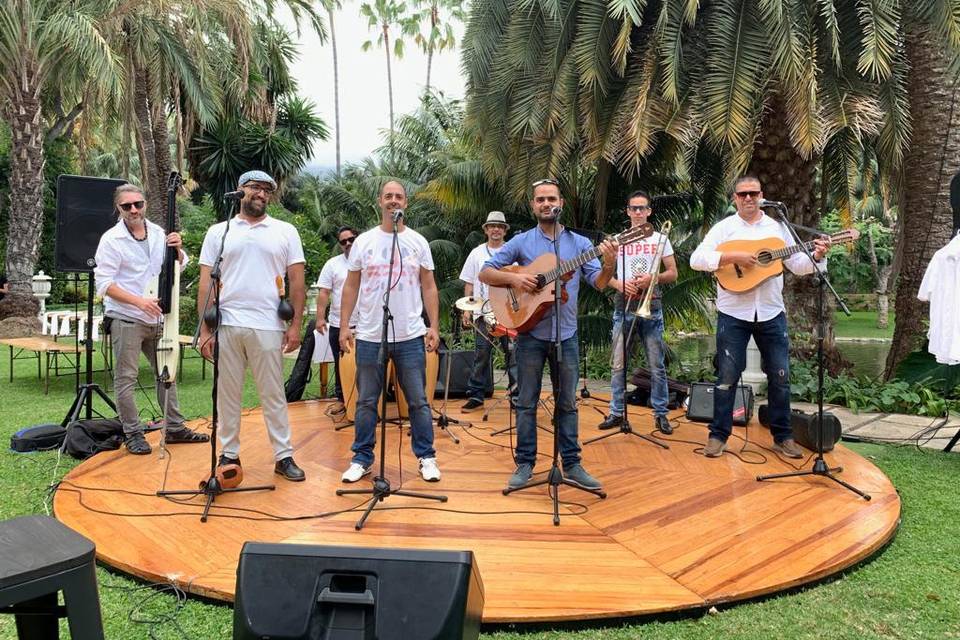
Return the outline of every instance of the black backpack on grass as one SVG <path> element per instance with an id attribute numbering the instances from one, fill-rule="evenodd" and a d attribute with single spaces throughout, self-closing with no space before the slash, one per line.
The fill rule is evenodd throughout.
<path id="1" fill-rule="evenodd" d="M 66 437 L 64 441 L 64 452 L 77 459 L 86 459 L 102 451 L 118 450 L 124 441 L 123 429 L 121 422 L 118 418 L 106 419 L 80 420 L 68 424 Z"/>
<path id="2" fill-rule="evenodd" d="M 287 402 L 293 402 L 301 400 L 305 390 L 312 377 L 312 361 L 315 344 L 315 321 L 311 320 L 308 324 L 293 368 L 289 377 L 285 383 L 285 394 Z"/>

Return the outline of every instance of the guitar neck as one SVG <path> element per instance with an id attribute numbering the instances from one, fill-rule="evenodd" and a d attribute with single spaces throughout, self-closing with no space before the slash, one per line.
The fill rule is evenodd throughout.
<path id="1" fill-rule="evenodd" d="M 598 257 L 602 254 L 597 246 L 590 250 L 581 254 L 574 258 L 567 260 L 561 261 L 556 268 L 544 274 L 546 284 L 548 284 L 565 274 L 574 271 L 586 263 Z"/>
<path id="2" fill-rule="evenodd" d="M 770 251 L 771 257 L 775 259 L 784 259 L 796 253 L 803 251 L 804 246 L 807 251 L 812 251 L 815 245 L 813 241 L 809 241 L 807 242 L 801 244 L 803 245 L 796 244 L 779 249 Z M 833 241 L 837 241 L 834 237 L 830 237 Z"/>

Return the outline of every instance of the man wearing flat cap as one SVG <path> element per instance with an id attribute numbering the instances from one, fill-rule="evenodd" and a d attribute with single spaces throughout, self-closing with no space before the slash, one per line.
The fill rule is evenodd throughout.
<path id="1" fill-rule="evenodd" d="M 493 257 L 503 247 L 509 226 L 506 221 L 504 213 L 497 211 L 491 211 L 482 227 L 487 238 L 486 242 L 474 248 L 468 256 L 458 279 L 464 282 L 464 295 L 487 301 L 489 286 L 479 280 L 479 274 L 485 262 Z M 495 339 L 489 334 L 494 327 L 489 325 L 480 311 L 464 311 L 462 320 L 464 327 L 474 326 L 476 331 L 475 358 L 467 390 L 468 400 L 462 407 L 463 411 L 468 412 L 483 407 L 486 382 L 490 374 L 492 349 Z M 499 343 L 506 357 L 509 384 L 508 393 L 512 396 L 515 390 L 516 364 L 512 357 L 509 338 L 504 335 L 499 338 Z M 491 309 L 487 303 L 483 311 Z"/>
<path id="2" fill-rule="evenodd" d="M 219 465 L 239 465 L 241 404 L 246 369 L 250 368 L 259 396 L 275 462 L 275 472 L 290 481 L 302 481 L 306 476 L 294 461 L 283 378 L 282 354 L 296 350 L 299 345 L 305 295 L 304 274 L 304 254 L 299 234 L 293 225 L 267 215 L 267 206 L 277 187 L 273 177 L 262 171 L 249 171 L 239 176 L 238 187 L 243 193 L 239 213 L 230 220 L 213 225 L 206 234 L 199 261 L 201 268 L 198 311 L 202 318 L 206 303 L 213 304 L 214 297 L 210 295 L 211 273 L 222 247 L 220 305 L 221 323 L 212 330 L 202 323 L 200 338 L 201 353 L 209 359 L 215 341 L 219 341 L 218 435 L 221 452 Z M 281 304 L 284 297 L 283 277 L 287 279 L 293 314 L 288 326 Z"/>

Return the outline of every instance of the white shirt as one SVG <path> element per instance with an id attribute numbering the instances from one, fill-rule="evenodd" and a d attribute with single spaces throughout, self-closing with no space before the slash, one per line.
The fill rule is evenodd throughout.
<path id="1" fill-rule="evenodd" d="M 504 245 L 495 248 L 491 248 L 485 243 L 474 248 L 468 256 L 459 275 L 459 280 L 473 285 L 473 296 L 481 299 L 485 301 L 489 299 L 489 285 L 482 283 L 479 279 L 479 274 L 483 267 L 484 263 L 498 253 Z M 476 311 L 472 315 L 475 319 L 480 316 L 480 312 Z"/>
<path id="2" fill-rule="evenodd" d="M 928 351 L 935 356 L 937 363 L 951 365 L 960 364 L 960 316 L 957 312 L 957 306 L 960 301 L 960 272 L 960 234 L 949 243 L 934 254 L 926 270 L 917 295 L 918 299 L 930 302 L 928 337 Z"/>
<path id="3" fill-rule="evenodd" d="M 284 330 L 285 326 L 276 313 L 280 298 L 276 279 L 285 275 L 289 266 L 306 261 L 298 231 L 290 224 L 266 215 L 260 220 L 251 224 L 237 216 L 231 219 L 224 246 L 221 278 L 220 307 L 223 325 L 266 330 Z M 199 261 L 201 265 L 213 267 L 219 251 L 227 223 L 222 221 L 208 229 L 203 243 Z"/>
<path id="4" fill-rule="evenodd" d="M 618 251 L 617 263 L 617 278 L 621 283 L 625 280 L 631 279 L 643 274 L 649 273 L 653 265 L 653 261 L 662 236 L 659 232 L 654 232 L 651 236 L 625 245 L 621 245 Z M 674 252 L 670 241 L 666 238 L 662 258 L 673 256 Z M 625 263 L 629 276 L 625 277 L 623 268 Z"/>
<path id="5" fill-rule="evenodd" d="M 422 316 L 423 305 L 420 278 L 420 269 L 434 270 L 434 263 L 428 243 L 424 237 L 409 227 L 398 234 L 399 251 L 392 272 L 389 276 L 390 294 L 390 312 L 394 319 L 388 334 L 389 342 L 400 342 L 425 335 L 426 329 Z M 357 327 L 355 335 L 357 339 L 377 343 L 381 337 L 382 308 L 387 286 L 393 234 L 382 231 L 378 226 L 359 235 L 353 244 L 348 261 L 349 271 L 361 271 L 361 283 L 356 307 L 357 313 Z"/>
<path id="6" fill-rule="evenodd" d="M 322 268 L 315 286 L 330 291 L 328 321 L 329 326 L 340 328 L 340 314 L 342 290 L 348 273 L 348 262 L 346 256 L 340 254 L 328 260 Z M 357 320 L 357 309 L 355 308 L 351 322 L 351 326 L 355 325 Z"/>
<path id="7" fill-rule="evenodd" d="M 787 247 L 795 244 L 789 233 L 776 221 L 762 213 L 760 219 L 753 223 L 748 223 L 738 214 L 734 213 L 715 224 L 691 256 L 690 265 L 694 270 L 714 272 L 718 269 L 722 252 L 715 250 L 718 245 L 729 240 L 754 240 L 774 237 L 782 238 Z M 782 293 L 784 276 L 780 275 L 764 282 L 750 291 L 739 293 L 730 292 L 717 285 L 717 297 L 716 304 L 718 311 L 744 321 L 767 321 L 785 311 Z M 799 252 L 783 260 L 783 265 L 796 275 L 812 274 L 815 268 L 805 253 Z M 826 259 L 820 261 L 821 269 L 826 267 Z"/>
<path id="8" fill-rule="evenodd" d="M 158 277 L 162 269 L 166 253 L 166 234 L 160 226 L 145 219 L 147 232 L 145 252 L 140 242 L 134 239 L 122 219 L 101 236 L 95 256 L 96 265 L 94 272 L 97 294 L 104 298 L 104 315 L 134 319 L 150 325 L 156 323 L 158 318 L 152 317 L 133 305 L 118 301 L 106 294 L 107 289 L 114 284 L 131 294 L 142 297 L 153 279 Z M 188 261 L 185 255 L 180 265 L 181 272 Z"/>

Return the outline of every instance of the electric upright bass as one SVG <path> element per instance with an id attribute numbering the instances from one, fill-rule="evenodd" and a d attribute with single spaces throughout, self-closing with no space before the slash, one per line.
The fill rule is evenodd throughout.
<path id="1" fill-rule="evenodd" d="M 179 332 L 179 317 L 180 277 L 179 250 L 174 247 L 167 247 L 163 267 L 159 276 L 157 296 L 159 300 L 159 305 L 163 314 L 162 329 L 157 341 L 157 367 L 160 383 L 171 384 L 175 381 L 178 369 L 180 351 Z M 167 188 L 167 196 L 166 229 L 168 234 L 176 230 L 176 193 L 182 183 L 182 177 L 174 170 L 169 176 Z"/>

